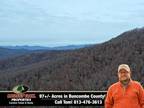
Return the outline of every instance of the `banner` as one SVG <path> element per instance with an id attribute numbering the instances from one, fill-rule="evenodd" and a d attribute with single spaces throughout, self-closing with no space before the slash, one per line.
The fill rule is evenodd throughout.
<path id="1" fill-rule="evenodd" d="M 67 105 L 72 106 L 104 106 L 104 100 L 106 95 L 106 91 L 27 91 L 23 93 L 18 93 L 11 91 L 0 91 L 0 97 L 1 99 L 0 106 L 66 106 L 64 105 L 69 106 Z"/>

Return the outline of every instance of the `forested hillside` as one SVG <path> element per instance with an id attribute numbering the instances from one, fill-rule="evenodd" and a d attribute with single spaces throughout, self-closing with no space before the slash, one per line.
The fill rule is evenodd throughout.
<path id="1" fill-rule="evenodd" d="M 106 90 L 113 83 L 117 81 L 117 68 L 119 64 L 124 63 L 129 64 L 132 70 L 132 78 L 144 84 L 144 28 L 136 29 L 129 31 L 123 33 L 115 38 L 103 43 L 94 45 L 86 48 L 76 49 L 78 50 L 64 51 L 40 52 L 36 53 L 36 52 L 3 60 L 0 60 L 0 90 L 11 90 L 15 85 L 20 84 L 24 84 L 28 86 L 32 90 Z"/>

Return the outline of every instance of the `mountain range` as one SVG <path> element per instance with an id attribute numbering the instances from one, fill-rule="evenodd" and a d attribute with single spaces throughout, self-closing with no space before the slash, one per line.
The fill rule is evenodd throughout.
<path id="1" fill-rule="evenodd" d="M 75 45 L 61 46 L 53 47 L 39 46 L 31 46 L 27 45 L 19 46 L 18 45 L 14 46 L 0 46 L 0 59 L 4 59 L 10 57 L 21 55 L 30 53 L 35 52 L 49 51 L 58 50 L 71 50 L 78 49 L 90 46 L 90 44 L 88 45 Z"/>
<path id="2" fill-rule="evenodd" d="M 128 31 L 127 31 L 112 39 L 100 44 L 97 44 L 82 48 L 73 50 L 66 50 L 44 51 L 34 52 L 1 60 L 0 61 L 0 90 L 11 90 L 15 86 L 19 84 L 23 84 L 27 86 L 32 90 L 107 90 L 110 85 L 118 81 L 117 74 L 117 69 L 120 64 L 124 63 L 128 64 L 131 68 L 132 74 L 132 79 L 139 81 L 143 86 L 144 82 L 144 28 L 138 28 Z"/>
<path id="3" fill-rule="evenodd" d="M 39 46 L 33 46 L 25 45 L 21 46 L 17 45 L 15 46 L 0 46 L 0 47 L 4 48 L 18 50 L 16 49 L 21 50 L 70 50 L 82 48 L 90 45 L 73 45 L 61 46 L 53 47 Z"/>

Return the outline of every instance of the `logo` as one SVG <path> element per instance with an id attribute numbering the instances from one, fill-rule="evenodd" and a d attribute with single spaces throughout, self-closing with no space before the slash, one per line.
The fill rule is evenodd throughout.
<path id="1" fill-rule="evenodd" d="M 14 93 L 23 93 L 27 91 L 28 91 L 29 88 L 26 86 L 22 85 L 18 85 L 14 87 L 13 90 Z"/>

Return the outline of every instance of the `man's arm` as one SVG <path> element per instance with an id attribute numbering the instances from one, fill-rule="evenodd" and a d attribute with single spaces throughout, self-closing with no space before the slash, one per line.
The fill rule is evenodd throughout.
<path id="1" fill-rule="evenodd" d="M 112 91 L 111 86 L 108 90 L 107 95 L 105 101 L 105 108 L 112 108 L 114 103 L 113 100 L 112 95 Z"/>
<path id="2" fill-rule="evenodd" d="M 142 86 L 140 84 L 139 91 L 139 100 L 141 107 L 142 108 L 144 108 L 144 91 Z"/>

